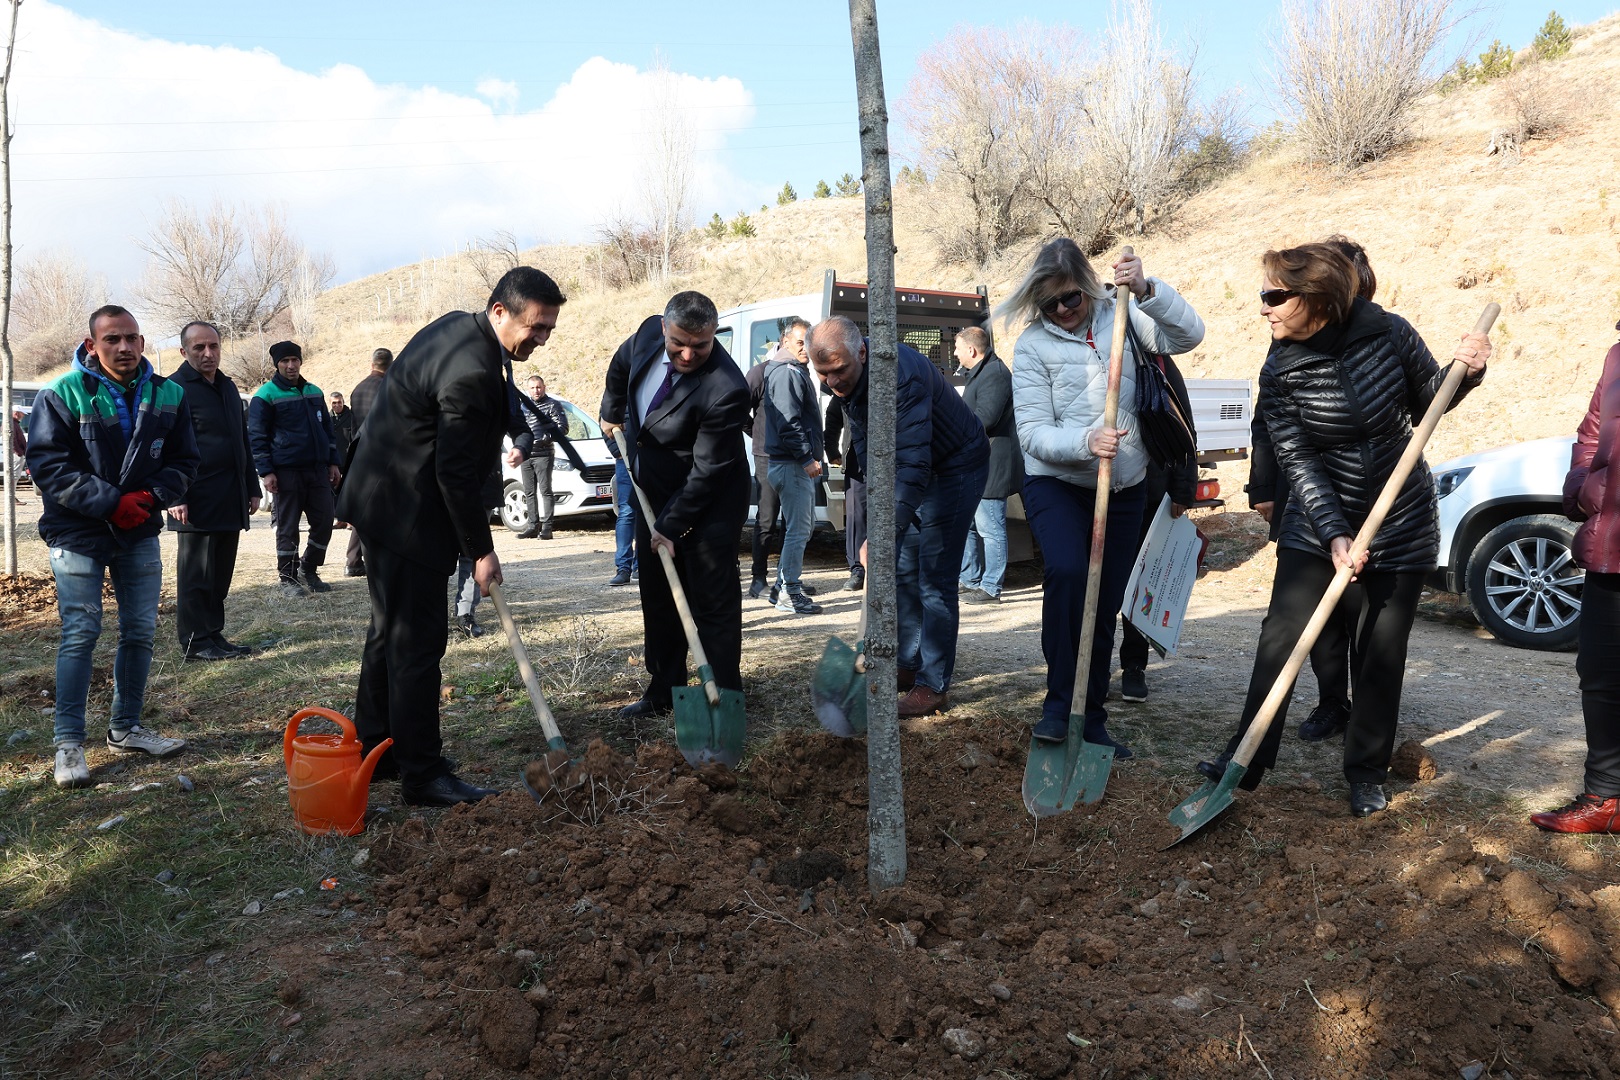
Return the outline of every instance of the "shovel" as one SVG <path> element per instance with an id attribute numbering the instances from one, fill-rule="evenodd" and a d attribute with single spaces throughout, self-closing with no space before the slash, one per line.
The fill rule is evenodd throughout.
<path id="1" fill-rule="evenodd" d="M 744 695 L 739 691 L 717 687 L 672 556 L 667 549 L 659 548 L 658 553 L 695 662 L 701 687 L 681 686 L 672 689 L 677 747 L 693 768 L 714 762 L 733 768 L 741 760 L 745 731 Z M 632 486 L 649 527 L 656 518 L 649 501 L 632 474 Z M 627 469 L 631 458 L 621 429 L 615 431 L 614 436 Z"/>
<path id="2" fill-rule="evenodd" d="M 541 687 L 513 618 L 507 605 L 500 584 L 492 582 L 489 591 L 523 679 L 550 752 L 560 751 L 565 756 L 568 751 L 554 716 L 545 700 Z M 528 782 L 525 774 L 519 774 L 524 786 L 538 803 L 541 797 Z"/>
<path id="3" fill-rule="evenodd" d="M 825 730 L 841 738 L 849 738 L 867 731 L 865 635 L 867 623 L 867 607 L 863 597 L 856 644 L 853 649 L 837 637 L 830 638 L 814 673 L 811 688 L 812 700 L 816 717 Z"/>
<path id="4" fill-rule="evenodd" d="M 1038 818 L 1071 811 L 1077 802 L 1089 804 L 1102 799 L 1115 755 L 1115 748 L 1083 741 L 1086 689 L 1089 678 L 1099 603 L 1113 458 L 1099 459 L 1087 581 L 1067 737 L 1060 745 L 1032 739 L 1023 782 L 1023 798 L 1027 810 Z M 1103 421 L 1105 428 L 1113 428 L 1116 422 L 1129 303 L 1129 290 L 1116 285 L 1115 306 Z M 1132 247 L 1126 246 L 1121 255 L 1133 254 Z"/>
<path id="5" fill-rule="evenodd" d="M 1168 820 L 1182 831 L 1171 847 L 1194 835 L 1234 803 L 1234 792 L 1285 699 L 1291 694 L 1294 682 L 1311 650 L 1349 584 L 1353 570 L 1343 566 L 1336 573 L 1273 686 L 1248 727 L 1219 782 L 1207 782 L 1171 812 Z M 1466 366 L 1453 361 L 1443 382 L 1351 545 L 1351 564 L 1368 549 L 1466 374 Z M 1500 305 L 1489 303 L 1477 322 L 1473 333 L 1488 334 L 1499 313 Z"/>

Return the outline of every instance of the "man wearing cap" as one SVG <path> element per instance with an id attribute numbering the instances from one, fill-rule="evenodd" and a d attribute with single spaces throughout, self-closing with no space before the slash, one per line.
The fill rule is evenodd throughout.
<path id="1" fill-rule="evenodd" d="M 318 577 L 334 527 L 334 489 L 340 477 L 333 426 L 321 389 L 301 378 L 302 349 L 292 341 L 280 341 L 269 347 L 276 374 L 255 392 L 250 402 L 248 425 L 255 466 L 265 491 L 275 496 L 272 515 L 276 536 L 277 565 L 283 596 L 299 599 L 307 591 L 328 592 L 332 588 Z M 301 565 L 298 556 L 299 516 L 307 516 L 309 533 Z"/>

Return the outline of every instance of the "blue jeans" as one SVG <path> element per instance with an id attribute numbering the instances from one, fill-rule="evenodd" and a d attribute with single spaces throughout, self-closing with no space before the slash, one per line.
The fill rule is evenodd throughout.
<path id="1" fill-rule="evenodd" d="M 897 566 L 898 665 L 916 672 L 915 684 L 946 693 L 953 675 L 959 624 L 957 583 L 967 536 L 987 478 L 987 463 L 965 473 L 932 478 L 918 507 L 917 519 L 900 540 Z"/>
<path id="2" fill-rule="evenodd" d="M 776 579 L 778 584 L 799 585 L 801 581 L 804 552 L 810 537 L 814 519 L 814 482 L 798 463 L 772 461 L 768 467 L 768 479 L 777 494 L 780 510 L 785 526 Z"/>
<path id="3" fill-rule="evenodd" d="M 635 529 L 635 498 L 628 469 L 622 460 L 615 459 L 616 542 L 615 565 L 617 570 L 636 572 L 638 564 L 634 547 Z"/>
<path id="4" fill-rule="evenodd" d="M 118 607 L 119 633 L 114 665 L 114 686 L 109 728 L 113 734 L 121 734 L 139 723 L 152 656 L 162 571 L 158 537 L 142 539 L 103 562 L 62 548 L 50 549 L 50 561 L 57 589 L 61 636 L 57 658 L 54 739 L 56 745 L 83 744 L 86 737 L 86 708 L 92 672 L 92 656 L 102 628 L 102 581 L 109 570 Z"/>
<path id="5" fill-rule="evenodd" d="M 1032 476 L 1025 479 L 1023 500 L 1028 522 L 1044 560 L 1042 647 L 1049 673 L 1042 717 L 1066 722 L 1072 713 L 1082 712 L 1072 702 L 1088 572 L 1096 491 L 1049 476 Z M 1110 494 L 1095 631 L 1083 709 L 1085 738 L 1092 741 L 1106 732 L 1107 711 L 1104 705 L 1112 669 L 1114 629 L 1136 554 L 1144 499 L 1142 484 Z"/>
<path id="6" fill-rule="evenodd" d="M 992 597 L 1000 595 L 1007 565 L 1006 499 L 980 499 L 966 542 L 960 576 L 961 584 L 980 589 Z"/>

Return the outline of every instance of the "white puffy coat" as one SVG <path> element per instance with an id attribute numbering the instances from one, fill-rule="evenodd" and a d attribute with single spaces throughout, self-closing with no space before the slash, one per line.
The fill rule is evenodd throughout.
<path id="1" fill-rule="evenodd" d="M 1102 426 L 1114 316 L 1114 302 L 1094 300 L 1090 329 L 1093 345 L 1087 345 L 1087 327 L 1083 325 L 1072 335 L 1043 316 L 1023 331 L 1016 343 L 1012 368 L 1013 398 L 1017 431 L 1027 476 L 1052 476 L 1080 486 L 1096 488 L 1098 461 L 1089 448 L 1088 433 Z M 1146 350 L 1172 355 L 1188 352 L 1202 341 L 1205 329 L 1201 319 L 1183 297 L 1160 279 L 1151 278 L 1153 296 L 1139 303 L 1133 296 L 1128 308 L 1134 330 Z M 1113 463 L 1112 488 L 1119 491 L 1143 481 L 1148 462 L 1135 421 L 1135 363 L 1128 346 L 1122 370 L 1116 427 L 1128 432 Z"/>

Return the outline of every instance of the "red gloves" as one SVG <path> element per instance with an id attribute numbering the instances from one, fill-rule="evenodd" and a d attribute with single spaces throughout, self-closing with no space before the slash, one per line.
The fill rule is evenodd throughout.
<path id="1" fill-rule="evenodd" d="M 155 503 L 154 497 L 150 491 L 143 490 L 123 494 L 109 520 L 118 528 L 128 530 L 139 526 L 147 520 Z"/>

